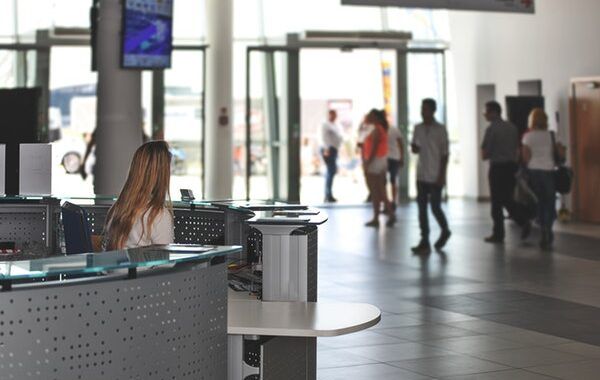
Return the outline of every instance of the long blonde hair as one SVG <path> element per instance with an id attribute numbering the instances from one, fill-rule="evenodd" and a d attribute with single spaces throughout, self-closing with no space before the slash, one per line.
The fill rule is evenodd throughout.
<path id="1" fill-rule="evenodd" d="M 549 125 L 548 116 L 542 108 L 536 108 L 531 111 L 529 118 L 529 128 L 532 130 L 547 130 Z"/>
<path id="2" fill-rule="evenodd" d="M 156 218 L 166 207 L 171 211 L 169 190 L 170 182 L 170 166 L 171 156 L 167 142 L 161 141 L 154 141 L 146 143 L 137 149 L 132 160 L 127 180 L 117 200 L 108 213 L 106 220 L 106 227 L 109 250 L 123 249 L 130 233 L 136 221 L 146 215 L 146 223 L 142 222 L 142 236 L 151 234 L 152 225 Z"/>

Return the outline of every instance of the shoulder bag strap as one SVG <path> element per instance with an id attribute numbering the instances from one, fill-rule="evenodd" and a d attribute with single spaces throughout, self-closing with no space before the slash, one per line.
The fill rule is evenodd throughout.
<path id="1" fill-rule="evenodd" d="M 560 166 L 560 160 L 556 142 L 556 139 L 555 132 L 551 131 L 550 133 L 551 135 L 552 149 L 553 155 L 553 159 L 556 167 Z"/>

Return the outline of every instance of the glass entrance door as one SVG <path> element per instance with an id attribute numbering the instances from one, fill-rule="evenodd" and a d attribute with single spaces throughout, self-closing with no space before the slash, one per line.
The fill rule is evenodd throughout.
<path id="1" fill-rule="evenodd" d="M 246 133 L 244 150 L 239 154 L 245 156 L 245 183 L 247 199 L 270 199 L 291 202 L 300 202 L 300 112 L 299 79 L 299 51 L 294 49 L 265 47 L 257 49 L 249 48 L 248 53 L 246 115 Z"/>

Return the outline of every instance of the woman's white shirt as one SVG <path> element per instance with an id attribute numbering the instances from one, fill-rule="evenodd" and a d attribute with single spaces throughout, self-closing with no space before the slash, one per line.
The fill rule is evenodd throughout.
<path id="1" fill-rule="evenodd" d="M 550 171 L 555 168 L 554 155 L 554 149 L 551 132 L 542 130 L 531 130 L 525 134 L 522 141 L 524 145 L 528 147 L 531 152 L 531 158 L 527 168 L 534 170 L 541 170 Z"/>
<path id="2" fill-rule="evenodd" d="M 359 130 L 358 141 L 360 144 L 364 143 L 368 136 L 372 133 L 375 128 L 374 125 L 370 124 L 362 124 Z"/>
<path id="3" fill-rule="evenodd" d="M 395 127 L 390 126 L 388 133 L 388 142 L 389 146 L 388 153 L 388 158 L 399 161 L 402 159 L 401 152 L 399 146 L 399 140 L 401 141 L 403 139 L 400 129 Z"/>
<path id="4" fill-rule="evenodd" d="M 152 224 L 151 235 L 148 235 L 147 221 L 149 212 L 146 212 L 143 217 L 135 222 L 133 226 L 126 242 L 126 248 L 133 248 L 152 245 L 161 245 L 172 244 L 174 241 L 174 224 L 171 212 L 165 207 L 157 216 Z M 143 226 L 146 226 L 145 231 L 143 230 Z"/>

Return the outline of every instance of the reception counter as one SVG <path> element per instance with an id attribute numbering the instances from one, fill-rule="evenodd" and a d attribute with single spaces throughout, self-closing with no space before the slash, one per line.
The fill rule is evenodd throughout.
<path id="1" fill-rule="evenodd" d="M 227 375 L 227 282 L 225 257 L 239 253 L 242 247 L 217 247 L 207 246 L 173 252 L 173 248 L 153 247 L 96 254 L 85 254 L 26 261 L 0 262 L 0 280 L 5 288 L 0 296 L 0 379 L 200 379 L 225 379 Z M 58 277 L 68 280 L 27 283 L 22 281 Z"/>
<path id="2" fill-rule="evenodd" d="M 0 294 L 0 303 L 10 305 L 4 319 L 11 328 L 0 332 L 0 380 L 7 374 L 17 378 L 63 379 L 80 378 L 209 379 L 316 380 L 317 338 L 343 335 L 364 330 L 379 323 L 381 312 L 371 305 L 318 302 L 318 229 L 328 219 L 325 213 L 307 206 L 265 202 L 191 201 L 174 203 L 175 243 L 209 245 L 210 249 L 195 256 L 154 257 L 156 250 L 136 250 L 89 255 L 61 256 L 29 261 L 7 263 L 0 284 L 6 292 Z M 60 203 L 66 201 L 81 206 L 85 211 L 93 234 L 100 235 L 114 198 L 14 198 L 0 198 L 0 220 L 19 222 L 0 226 L 0 241 L 13 241 L 21 250 L 16 257 L 61 255 L 64 251 L 60 219 Z M 58 276 L 68 281 L 39 283 L 40 279 L 56 280 Z M 232 290 L 227 293 L 227 266 Z"/>

